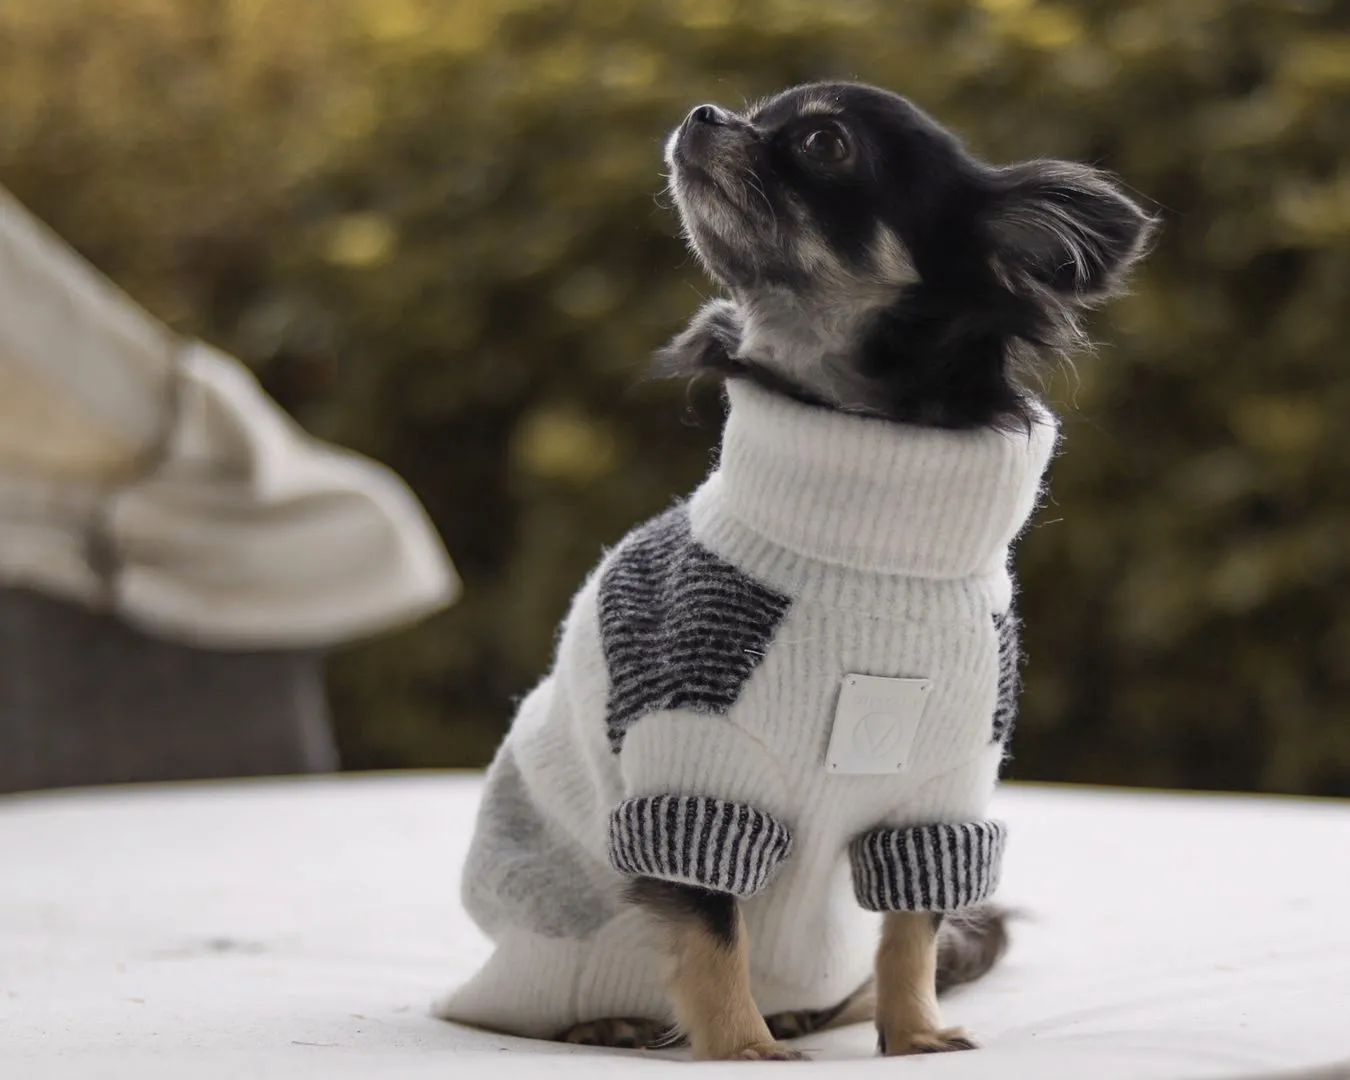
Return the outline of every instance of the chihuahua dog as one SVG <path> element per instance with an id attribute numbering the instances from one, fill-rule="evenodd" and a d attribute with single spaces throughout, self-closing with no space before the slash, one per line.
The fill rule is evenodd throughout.
<path id="1" fill-rule="evenodd" d="M 690 247 L 722 290 L 656 358 L 661 374 L 724 378 L 731 408 L 717 468 L 695 495 L 624 539 L 581 590 L 563 628 L 553 671 L 526 699 L 492 767 L 464 877 L 465 906 L 497 946 L 487 966 L 439 1009 L 444 1017 L 529 1035 L 630 1047 L 661 1045 L 673 1028 L 701 1059 L 800 1057 L 784 1040 L 834 1025 L 872 1018 L 883 1055 L 970 1049 L 973 1039 L 940 1019 L 938 992 L 986 973 L 1005 947 L 1005 914 L 987 902 L 997 881 L 1004 826 L 982 818 L 1012 731 L 1020 658 L 1007 552 L 1034 508 L 1058 433 L 1028 382 L 1047 358 L 1083 345 L 1082 313 L 1114 294 L 1144 249 L 1153 221 L 1108 175 L 1080 164 L 1041 160 L 1000 167 L 980 162 L 949 132 L 901 96 L 861 84 L 814 84 L 791 89 L 741 113 L 703 104 L 686 116 L 665 147 L 672 191 Z"/>

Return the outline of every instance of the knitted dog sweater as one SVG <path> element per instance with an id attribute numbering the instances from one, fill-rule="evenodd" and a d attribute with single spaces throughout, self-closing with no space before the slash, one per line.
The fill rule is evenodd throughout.
<path id="1" fill-rule="evenodd" d="M 1034 509 L 1057 436 L 1054 420 L 1042 411 L 1028 433 L 956 432 L 901 425 L 803 406 L 742 381 L 732 381 L 719 464 L 693 496 L 632 533 L 607 555 L 576 597 L 560 634 L 554 669 L 525 699 L 491 767 L 462 881 L 465 907 L 495 946 L 484 967 L 437 1008 L 445 1018 L 545 1038 L 581 1021 L 606 1017 L 670 1017 L 659 945 L 643 912 L 622 901 L 625 882 L 635 874 L 692 883 L 743 897 L 754 995 L 763 1014 L 832 1007 L 869 977 L 880 910 L 955 910 L 987 898 L 997 883 L 1004 828 L 985 818 L 1014 716 L 1019 656 L 1008 548 Z"/>

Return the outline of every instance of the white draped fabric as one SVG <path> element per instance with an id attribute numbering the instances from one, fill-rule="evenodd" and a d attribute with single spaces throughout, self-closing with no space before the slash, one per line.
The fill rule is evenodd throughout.
<path id="1" fill-rule="evenodd" d="M 106 607 L 148 632 L 208 646 L 250 648 L 317 647 L 337 644 L 417 619 L 454 601 L 460 586 L 449 558 L 417 499 L 390 469 L 312 438 L 287 417 L 239 362 L 200 342 L 180 338 L 136 305 L 0 189 L 0 584 L 27 586 L 92 606 Z"/>

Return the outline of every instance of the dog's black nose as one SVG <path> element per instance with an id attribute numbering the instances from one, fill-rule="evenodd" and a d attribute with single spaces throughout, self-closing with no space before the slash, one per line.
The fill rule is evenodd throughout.
<path id="1" fill-rule="evenodd" d="M 728 115 L 718 106 L 710 104 L 704 104 L 693 109 L 689 117 L 690 123 L 718 126 L 726 126 L 729 120 Z"/>

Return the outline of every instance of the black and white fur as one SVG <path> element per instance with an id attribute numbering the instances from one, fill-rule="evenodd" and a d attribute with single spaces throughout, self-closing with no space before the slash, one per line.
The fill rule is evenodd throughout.
<path id="1" fill-rule="evenodd" d="M 810 404 L 898 421 L 946 428 L 1019 427 L 1028 423 L 1028 380 L 1045 358 L 1083 346 L 1082 313 L 1118 292 L 1129 268 L 1143 253 L 1154 222 L 1109 175 L 1085 165 L 1048 159 L 994 167 L 971 156 L 958 138 L 900 95 L 857 83 L 821 83 L 790 89 L 740 114 L 707 104 L 691 111 L 665 145 L 670 185 L 690 246 L 727 295 L 706 304 L 688 327 L 657 355 L 658 371 L 668 375 L 744 376 Z"/>

